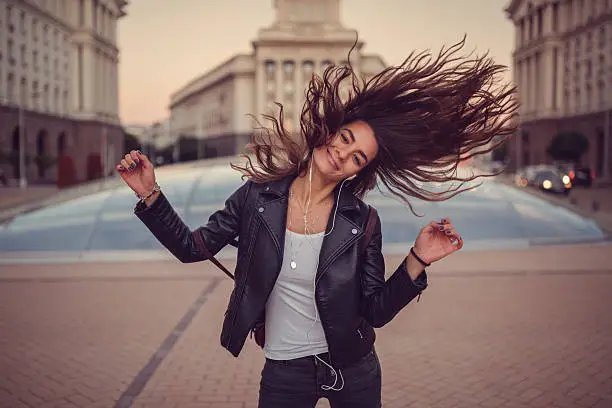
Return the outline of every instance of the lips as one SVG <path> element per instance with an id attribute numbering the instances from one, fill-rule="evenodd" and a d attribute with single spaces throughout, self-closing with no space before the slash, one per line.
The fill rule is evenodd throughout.
<path id="1" fill-rule="evenodd" d="M 330 148 L 326 149 L 328 155 L 328 159 L 330 163 L 335 170 L 339 171 L 340 169 L 340 168 L 334 159 L 329 149 Z"/>

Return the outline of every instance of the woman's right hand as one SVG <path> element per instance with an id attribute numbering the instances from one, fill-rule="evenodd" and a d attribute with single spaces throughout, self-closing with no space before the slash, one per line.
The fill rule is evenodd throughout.
<path id="1" fill-rule="evenodd" d="M 139 151 L 133 150 L 127 154 L 116 167 L 122 178 L 131 189 L 140 196 L 145 196 L 149 194 L 153 191 L 156 181 L 153 165 L 146 156 Z"/>

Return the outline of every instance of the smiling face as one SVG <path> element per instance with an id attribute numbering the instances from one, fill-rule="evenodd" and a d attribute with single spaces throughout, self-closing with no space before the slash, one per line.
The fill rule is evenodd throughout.
<path id="1" fill-rule="evenodd" d="M 373 160 L 378 152 L 378 145 L 372 129 L 366 122 L 360 121 L 356 121 L 342 127 L 327 146 L 325 145 L 315 149 L 314 153 L 313 162 L 316 170 L 328 180 L 340 181 L 356 174 Z"/>

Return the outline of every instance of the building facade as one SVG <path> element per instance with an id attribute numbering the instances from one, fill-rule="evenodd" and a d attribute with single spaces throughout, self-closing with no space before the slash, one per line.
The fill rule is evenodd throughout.
<path id="1" fill-rule="evenodd" d="M 612 0 L 511 0 L 506 9 L 507 17 L 513 21 L 515 28 L 515 50 L 513 56 L 513 70 L 520 102 L 521 131 L 510 145 L 511 167 L 520 167 L 532 164 L 547 163 L 551 161 L 546 151 L 553 137 L 562 132 L 579 132 L 589 139 L 589 150 L 582 159 L 582 165 L 589 166 L 597 173 L 599 178 L 610 179 L 612 166 L 611 128 L 610 119 L 612 108 Z"/>
<path id="2" fill-rule="evenodd" d="M 118 70 L 117 21 L 125 15 L 126 0 L 0 0 L 0 153 L 3 159 L 0 163 L 8 178 L 20 178 L 18 159 L 21 143 L 25 148 L 26 161 L 25 174 L 28 183 L 43 183 L 55 181 L 57 173 L 56 161 L 63 156 L 71 157 L 78 181 L 88 180 L 87 163 L 93 160 L 112 163 L 123 151 L 123 130 L 120 125 L 118 110 Z"/>
<path id="3" fill-rule="evenodd" d="M 171 135 L 175 140 L 183 135 L 204 139 L 203 157 L 230 155 L 242 152 L 252 133 L 255 123 L 247 114 L 260 115 L 278 112 L 274 101 L 282 103 L 284 108 L 285 126 L 288 130 L 296 130 L 304 100 L 305 88 L 313 73 L 321 73 L 330 64 L 346 64 L 349 51 L 357 38 L 356 32 L 343 26 L 340 21 L 340 0 L 275 0 L 276 18 L 272 25 L 261 29 L 252 43 L 253 53 L 237 55 L 201 76 L 192 80 L 172 95 L 170 103 L 171 121 Z M 359 42 L 351 55 L 351 63 L 357 73 L 367 78 L 376 74 L 386 67 L 380 56 L 362 54 L 363 43 Z"/>

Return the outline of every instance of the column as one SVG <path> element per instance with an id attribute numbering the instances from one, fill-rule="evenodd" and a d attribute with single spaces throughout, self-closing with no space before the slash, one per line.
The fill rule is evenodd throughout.
<path id="1" fill-rule="evenodd" d="M 107 92 L 108 82 L 107 77 L 108 73 L 107 58 L 106 54 L 102 53 L 100 56 L 101 73 L 100 84 L 100 100 L 101 102 L 99 110 L 103 113 L 107 113 Z"/>
<path id="2" fill-rule="evenodd" d="M 265 82 L 266 71 L 265 64 L 265 60 L 256 60 L 255 79 L 255 111 L 256 115 L 260 115 L 264 112 L 265 94 L 266 93 Z"/>
<path id="3" fill-rule="evenodd" d="M 554 47 L 548 47 L 542 52 L 540 60 L 540 65 L 538 68 L 540 76 L 539 80 L 540 84 L 540 93 L 543 93 L 543 97 L 540 98 L 540 102 L 543 106 L 545 113 L 547 114 L 553 110 L 553 95 L 554 83 L 556 80 L 556 76 L 554 64 Z M 541 75 L 544 73 L 551 73 L 551 75 Z M 550 10 L 550 7 L 546 8 Z"/>
<path id="4" fill-rule="evenodd" d="M 538 99 L 538 81 L 537 83 L 538 77 L 537 75 L 538 71 L 538 60 L 535 53 L 530 60 L 530 79 L 529 81 L 530 87 L 529 87 L 531 95 L 530 98 L 530 107 L 531 112 L 536 112 L 538 109 L 537 103 Z"/>
<path id="5" fill-rule="evenodd" d="M 552 4 L 545 4 L 542 6 L 543 20 L 543 25 L 542 30 L 543 36 L 547 36 L 553 33 L 553 11 Z"/>
<path id="6" fill-rule="evenodd" d="M 568 102 L 564 96 L 565 68 L 565 62 L 563 56 L 563 44 L 556 49 L 558 50 L 557 55 L 557 110 L 560 112 L 567 112 L 567 102 Z"/>
<path id="7" fill-rule="evenodd" d="M 521 81 L 521 89 L 520 94 L 523 114 L 530 111 L 529 82 L 529 58 L 524 56 L 521 62 L 522 67 L 521 72 L 522 76 Z"/>
<path id="8" fill-rule="evenodd" d="M 112 114 L 112 69 L 113 65 L 112 60 L 109 55 L 106 60 L 107 73 L 106 78 L 106 84 L 105 88 L 106 92 L 106 113 L 110 115 Z"/>
<path id="9" fill-rule="evenodd" d="M 72 65 L 72 75 L 70 76 L 71 84 L 72 94 L 72 98 L 69 102 L 68 110 L 71 111 L 78 112 L 80 109 L 80 95 L 82 91 L 81 86 L 81 68 L 79 48 L 80 46 L 79 44 L 71 49 L 72 58 L 69 60 Z"/>
<path id="10" fill-rule="evenodd" d="M 516 22 L 514 26 L 515 28 L 515 50 L 521 48 L 522 46 L 522 25 L 521 25 L 523 20 L 519 20 L 521 21 Z"/>
<path id="11" fill-rule="evenodd" d="M 88 28 L 92 28 L 94 23 L 93 20 L 94 14 L 92 0 L 83 0 L 84 6 L 84 26 Z"/>
<path id="12" fill-rule="evenodd" d="M 520 92 L 521 87 L 520 80 L 520 76 L 521 66 L 520 61 L 517 60 L 517 57 L 515 57 L 513 63 L 513 80 L 514 84 Z"/>
<path id="13" fill-rule="evenodd" d="M 276 67 L 275 71 L 276 93 L 275 91 L 276 99 L 277 101 L 282 102 L 283 100 L 283 92 L 284 90 L 282 84 L 283 86 L 283 64 L 282 60 L 278 59 L 276 60 L 275 61 Z"/>
<path id="14" fill-rule="evenodd" d="M 118 94 L 118 88 L 119 84 L 118 81 L 117 68 L 118 68 L 117 64 L 117 60 L 113 59 L 112 64 L 112 113 L 114 117 L 118 116 L 119 109 Z"/>
<path id="15" fill-rule="evenodd" d="M 299 132 L 299 120 L 303 103 L 302 98 L 304 94 L 304 89 L 303 78 L 304 74 L 303 69 L 303 60 L 297 59 L 293 61 L 295 65 L 294 74 L 294 116 L 295 130 Z"/>
<path id="16" fill-rule="evenodd" d="M 83 46 L 83 99 L 83 109 L 88 112 L 93 112 L 96 107 L 96 79 L 94 76 L 96 65 L 96 53 L 92 46 L 85 44 Z"/>

